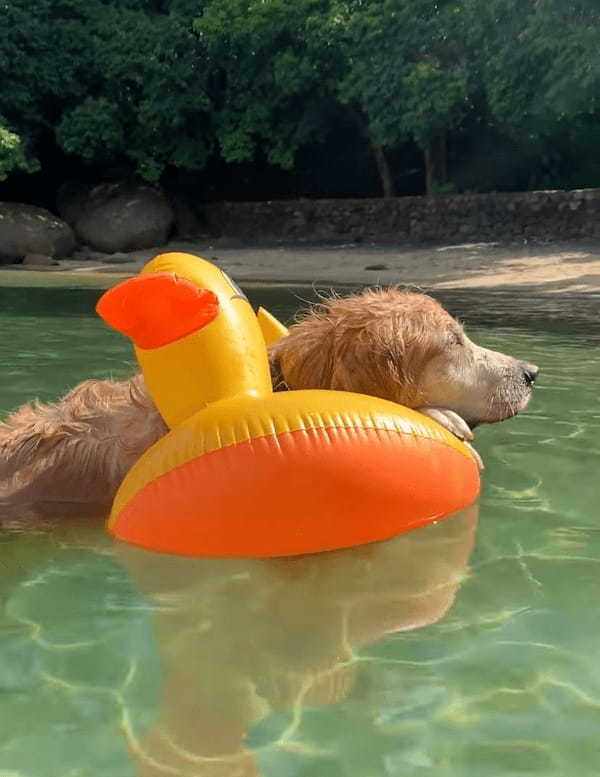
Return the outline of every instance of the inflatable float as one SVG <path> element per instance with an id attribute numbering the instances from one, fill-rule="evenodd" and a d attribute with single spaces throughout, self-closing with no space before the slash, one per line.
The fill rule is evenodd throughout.
<path id="1" fill-rule="evenodd" d="M 471 451 L 448 431 L 424 415 L 385 400 L 347 392 L 314 390 L 273 393 L 266 345 L 285 334 L 285 327 L 262 309 L 256 315 L 245 296 L 221 269 L 198 257 L 173 252 L 155 257 L 137 277 L 124 281 L 104 294 L 96 309 L 105 322 L 132 339 L 148 390 L 170 431 L 138 460 L 119 487 L 107 526 L 117 539 L 154 551 L 194 557 L 270 557 L 323 551 L 381 540 L 439 520 L 475 502 L 480 489 L 478 468 Z"/>

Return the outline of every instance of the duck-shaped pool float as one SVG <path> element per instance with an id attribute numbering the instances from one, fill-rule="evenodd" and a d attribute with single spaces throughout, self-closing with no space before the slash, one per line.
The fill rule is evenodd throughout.
<path id="1" fill-rule="evenodd" d="M 480 490 L 478 467 L 469 449 L 444 428 L 420 413 L 382 399 L 346 392 L 316 390 L 273 393 L 266 345 L 287 331 L 264 310 L 256 315 L 246 297 L 221 269 L 198 257 L 178 252 L 156 256 L 137 277 L 124 281 L 104 294 L 97 305 L 98 314 L 111 326 L 132 339 L 148 390 L 170 431 L 139 459 L 124 479 L 115 498 L 108 526 L 115 538 L 147 549 L 184 556 L 257 557 L 292 555 L 352 546 L 379 540 L 426 525 L 454 513 L 474 502 Z"/>

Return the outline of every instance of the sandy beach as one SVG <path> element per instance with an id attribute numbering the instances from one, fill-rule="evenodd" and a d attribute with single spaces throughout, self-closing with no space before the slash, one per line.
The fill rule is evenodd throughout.
<path id="1" fill-rule="evenodd" d="M 151 249 L 136 251 L 110 259 L 101 255 L 87 260 L 68 259 L 51 268 L 13 266 L 0 269 L 0 285 L 37 285 L 44 280 L 52 285 L 71 284 L 107 286 L 115 282 L 115 276 L 133 275 L 154 255 L 167 251 L 182 251 L 197 254 L 217 263 L 235 279 L 246 284 L 254 283 L 383 285 L 396 284 L 415 286 L 426 290 L 485 289 L 553 295 L 561 294 L 584 295 L 600 292 L 600 244 L 591 242 L 539 245 L 503 245 L 499 243 L 478 243 L 411 247 L 382 245 L 345 245 L 232 248 L 205 241 L 184 242 L 178 241 Z"/>

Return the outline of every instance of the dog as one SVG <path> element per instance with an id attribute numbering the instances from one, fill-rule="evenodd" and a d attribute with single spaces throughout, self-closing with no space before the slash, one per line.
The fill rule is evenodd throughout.
<path id="1" fill-rule="evenodd" d="M 385 290 L 370 290 L 356 296 L 331 298 L 312 310 L 290 330 L 289 335 L 274 345 L 270 352 L 274 381 L 283 380 L 289 389 L 317 388 L 357 392 L 391 400 L 429 415 L 462 439 L 473 440 L 472 430 L 481 423 L 495 423 L 512 417 L 527 407 L 539 371 L 536 365 L 478 346 L 469 339 L 461 325 L 435 300 L 427 295 L 393 288 Z"/>
<path id="2" fill-rule="evenodd" d="M 470 445 L 476 425 L 503 421 L 522 411 L 528 404 L 538 372 L 536 365 L 475 345 L 460 325 L 435 299 L 420 293 L 393 288 L 385 290 L 370 290 L 353 296 L 324 299 L 291 328 L 289 334 L 269 349 L 274 389 L 329 389 L 356 392 L 384 398 L 415 409 L 435 419 Z M 28 403 L 0 423 L 0 504 L 62 503 L 75 506 L 109 506 L 123 477 L 143 452 L 168 431 L 146 390 L 140 374 L 126 381 L 92 380 L 82 383 L 55 404 Z"/>

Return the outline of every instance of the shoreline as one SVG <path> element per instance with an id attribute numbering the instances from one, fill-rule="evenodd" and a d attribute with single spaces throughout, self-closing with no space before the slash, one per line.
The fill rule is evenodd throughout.
<path id="1" fill-rule="evenodd" d="M 197 254 L 214 262 L 240 283 L 248 285 L 296 285 L 369 286 L 398 284 L 433 292 L 460 290 L 578 296 L 600 294 L 600 241 L 574 241 L 567 243 L 512 245 L 497 243 L 469 243 L 458 245 L 406 246 L 352 244 L 262 247 L 221 247 L 220 241 L 173 241 L 164 246 L 120 254 L 113 259 L 97 254 L 88 260 L 60 259 L 58 266 L 44 267 L 15 265 L 0 267 L 0 286 L 67 285 L 103 288 L 112 285 L 118 279 L 136 274 L 148 260 L 159 253 L 179 251 Z"/>

